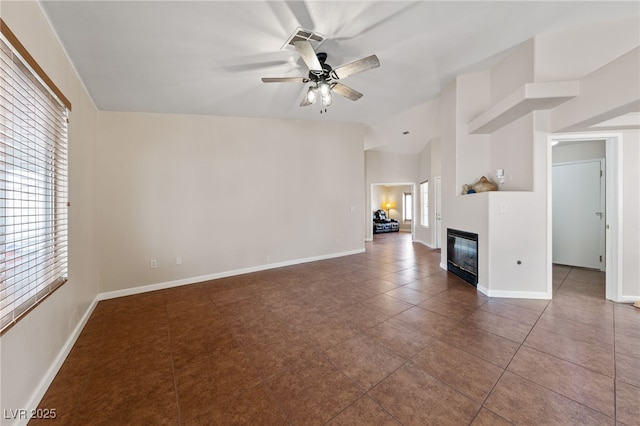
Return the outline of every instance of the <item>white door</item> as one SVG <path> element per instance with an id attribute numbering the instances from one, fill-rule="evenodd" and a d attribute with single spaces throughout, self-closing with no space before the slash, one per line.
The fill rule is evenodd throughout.
<path id="1" fill-rule="evenodd" d="M 599 160 L 559 164 L 553 165 L 552 185 L 553 221 L 553 263 L 605 270 L 604 255 L 605 212 L 604 203 L 604 160 Z"/>
<path id="2" fill-rule="evenodd" d="M 441 203 L 441 177 L 439 176 L 434 177 L 435 189 L 435 247 L 440 249 L 441 245 Z"/>

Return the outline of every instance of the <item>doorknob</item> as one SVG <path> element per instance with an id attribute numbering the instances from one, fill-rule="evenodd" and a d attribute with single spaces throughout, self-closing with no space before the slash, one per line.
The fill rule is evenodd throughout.
<path id="1" fill-rule="evenodd" d="M 600 217 L 600 219 L 602 219 L 604 215 L 604 213 L 602 212 L 595 212 L 596 215 Z"/>

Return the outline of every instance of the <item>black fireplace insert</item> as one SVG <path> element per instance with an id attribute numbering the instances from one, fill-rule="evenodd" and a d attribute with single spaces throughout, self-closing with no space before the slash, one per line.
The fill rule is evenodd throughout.
<path id="1" fill-rule="evenodd" d="M 461 278 L 473 286 L 477 286 L 478 280 L 478 234 L 447 228 L 447 270 Z"/>

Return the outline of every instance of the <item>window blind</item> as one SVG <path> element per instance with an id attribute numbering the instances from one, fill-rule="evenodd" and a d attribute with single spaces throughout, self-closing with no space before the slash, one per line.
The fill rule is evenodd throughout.
<path id="1" fill-rule="evenodd" d="M 67 138 L 67 107 L 54 95 L 6 38 L 0 37 L 0 287 L 0 332 L 5 330 L 67 280 L 68 268 L 68 244 L 67 181 L 68 161 Z"/>

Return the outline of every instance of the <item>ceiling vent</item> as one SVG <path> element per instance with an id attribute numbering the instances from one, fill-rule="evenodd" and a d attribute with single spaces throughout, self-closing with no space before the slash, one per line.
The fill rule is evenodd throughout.
<path id="1" fill-rule="evenodd" d="M 282 48 L 294 48 L 294 42 L 299 41 L 309 41 L 314 49 L 314 50 L 323 43 L 326 37 L 325 36 L 303 28 L 299 26 L 286 41 Z"/>

